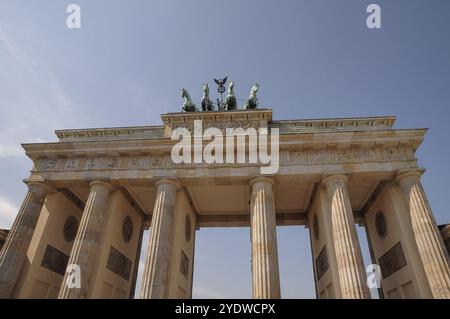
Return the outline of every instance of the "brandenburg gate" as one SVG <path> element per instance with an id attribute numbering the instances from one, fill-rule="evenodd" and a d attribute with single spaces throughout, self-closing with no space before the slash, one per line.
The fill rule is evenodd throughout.
<path id="1" fill-rule="evenodd" d="M 272 120 L 272 109 L 250 109 L 161 114 L 162 125 L 156 126 L 64 130 L 56 131 L 58 142 L 23 144 L 26 154 L 35 164 L 26 182 L 28 191 L 0 254 L 0 298 L 133 298 L 144 228 L 151 230 L 141 289 L 135 296 L 143 298 L 191 298 L 192 291 L 195 237 L 196 231 L 204 227 L 242 226 L 251 228 L 252 284 L 253 298 L 281 298 L 283 293 L 280 286 L 276 226 L 299 225 L 309 228 L 317 298 L 370 298 L 367 277 L 355 224 L 365 227 L 372 260 L 380 269 L 381 293 L 382 298 L 450 298 L 450 277 L 449 258 L 420 180 L 424 170 L 418 166 L 415 153 L 423 140 L 427 129 L 394 129 L 395 117 L 298 120 Z M 176 141 L 171 138 L 174 129 L 184 127 L 190 133 L 196 121 L 201 121 L 204 129 L 213 127 L 224 133 L 227 128 L 264 129 L 270 133 L 275 128 L 279 133 L 279 169 L 273 174 L 261 173 L 262 162 L 210 163 L 204 162 L 174 163 L 171 153 Z"/>

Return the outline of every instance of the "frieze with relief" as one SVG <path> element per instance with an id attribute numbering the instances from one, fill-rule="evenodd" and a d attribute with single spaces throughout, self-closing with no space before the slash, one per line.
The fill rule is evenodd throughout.
<path id="1" fill-rule="evenodd" d="M 407 164 L 412 168 L 415 164 L 416 158 L 412 150 L 404 147 L 392 147 L 388 148 L 362 149 L 328 150 L 283 151 L 280 152 L 280 166 L 299 165 L 329 164 L 350 163 L 375 162 L 401 161 L 411 162 Z M 93 170 L 97 171 L 114 169 L 123 170 L 154 169 L 161 169 L 183 167 L 210 167 L 211 165 L 203 163 L 177 164 L 173 163 L 169 155 L 148 155 L 146 156 L 99 157 L 95 158 L 63 159 L 44 159 L 40 160 L 36 163 L 35 170 L 40 171 L 88 171 Z M 216 167 L 223 166 L 235 166 L 235 164 L 225 164 L 215 164 Z M 250 163 L 246 163 L 239 166 L 255 166 L 255 164 Z"/>
<path id="2" fill-rule="evenodd" d="M 267 127 L 267 125 L 261 126 L 260 122 L 256 121 L 243 121 L 221 122 L 208 122 L 202 121 L 202 129 L 205 130 L 209 128 L 217 128 L 222 131 L 223 134 L 226 134 L 226 129 L 234 129 L 241 128 L 245 130 L 249 128 L 253 128 L 257 130 L 261 127 Z M 194 123 L 174 123 L 170 125 L 172 130 L 179 128 L 186 128 L 192 133 L 194 129 Z"/>

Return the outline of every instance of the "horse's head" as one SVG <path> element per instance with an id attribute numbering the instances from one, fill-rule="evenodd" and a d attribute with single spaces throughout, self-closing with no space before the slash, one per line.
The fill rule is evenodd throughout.
<path id="1" fill-rule="evenodd" d="M 208 84 L 204 84 L 203 90 L 204 94 L 204 96 L 208 96 L 209 94 L 209 89 Z"/>
<path id="2" fill-rule="evenodd" d="M 256 84 L 252 87 L 251 92 L 252 94 L 256 94 L 257 93 L 259 88 L 259 84 L 258 83 L 254 83 Z"/>
<path id="3" fill-rule="evenodd" d="M 234 83 L 233 81 L 230 81 L 228 88 L 228 92 L 231 93 L 233 93 Z"/>
<path id="4" fill-rule="evenodd" d="M 187 93 L 186 89 L 182 88 L 181 91 L 181 93 L 180 93 L 182 97 L 187 97 Z"/>

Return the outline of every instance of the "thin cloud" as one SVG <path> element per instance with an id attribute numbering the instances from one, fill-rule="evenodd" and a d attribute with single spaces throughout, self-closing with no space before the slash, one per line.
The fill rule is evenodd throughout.
<path id="1" fill-rule="evenodd" d="M 10 40 L 9 39 L 6 34 L 3 30 L 1 26 L 0 27 L 0 39 L 3 43 L 7 50 L 14 59 L 21 64 L 28 67 L 28 71 L 34 75 L 35 75 L 33 67 L 35 66 L 35 64 L 31 58 L 22 50 Z"/>
<path id="2" fill-rule="evenodd" d="M 12 203 L 9 199 L 5 197 L 0 195 L 0 228 L 3 229 L 9 229 L 11 226 L 18 212 L 19 208 Z"/>
<path id="3" fill-rule="evenodd" d="M 0 83 L 3 87 L 4 91 L 0 97 L 0 159 L 7 157 L 18 157 L 23 156 L 23 151 L 20 146 L 21 143 L 54 140 L 53 129 L 66 127 L 74 125 L 79 118 L 71 98 L 62 85 L 61 82 L 52 70 L 52 66 L 42 63 L 45 59 L 32 56 L 26 52 L 33 48 L 22 48 L 18 43 L 14 42 L 0 26 L 0 56 L 3 64 L 0 76 Z M 41 137 L 38 141 L 35 137 Z"/>

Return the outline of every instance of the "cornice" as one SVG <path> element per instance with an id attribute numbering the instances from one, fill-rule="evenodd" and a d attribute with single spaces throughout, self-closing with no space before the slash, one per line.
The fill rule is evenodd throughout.
<path id="1" fill-rule="evenodd" d="M 163 125 L 155 126 L 117 127 L 56 130 L 55 132 L 60 142 L 93 141 L 143 139 L 158 139 L 164 137 L 169 137 L 172 129 L 176 127 L 185 126 L 190 128 L 195 120 L 202 120 L 206 127 L 217 123 L 218 128 L 236 125 L 246 127 L 254 127 L 258 129 L 260 127 L 278 128 L 281 135 L 327 132 L 348 131 L 390 130 L 395 122 L 395 116 L 342 118 L 318 119 L 280 120 L 272 121 L 272 109 L 259 109 L 257 110 L 241 110 L 221 112 L 199 112 L 187 113 L 183 112 L 162 114 L 161 117 Z"/>
<path id="2" fill-rule="evenodd" d="M 77 141 L 101 139 L 104 140 L 112 139 L 137 138 L 158 138 L 162 136 L 164 131 L 164 126 L 141 126 L 137 127 L 125 127 L 103 128 L 70 129 L 64 130 L 56 130 L 55 132 L 60 142 L 71 141 Z"/>
<path id="3" fill-rule="evenodd" d="M 269 125 L 269 127 L 280 127 L 280 129 L 300 131 L 305 130 L 311 131 L 312 130 L 322 130 L 326 129 L 331 130 L 355 130 L 388 129 L 392 128 L 396 120 L 396 116 L 382 116 L 378 117 L 365 117 L 343 118 L 312 119 L 282 120 L 272 121 Z"/>
<path id="4" fill-rule="evenodd" d="M 279 139 L 280 151 L 287 150 L 345 149 L 350 147 L 357 148 L 365 148 L 389 146 L 399 146 L 411 148 L 414 152 L 422 142 L 427 129 L 397 130 L 391 130 L 380 131 L 355 131 L 321 132 L 297 134 L 290 134 L 280 135 Z M 22 144 L 27 156 L 32 159 L 49 158 L 86 157 L 93 156 L 134 156 L 141 155 L 170 153 L 172 146 L 178 141 L 173 141 L 169 138 L 160 137 L 153 139 L 98 140 L 94 141 L 59 142 Z M 208 143 L 205 141 L 204 146 Z"/>

